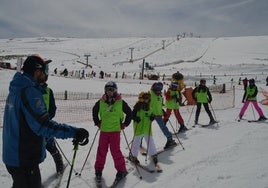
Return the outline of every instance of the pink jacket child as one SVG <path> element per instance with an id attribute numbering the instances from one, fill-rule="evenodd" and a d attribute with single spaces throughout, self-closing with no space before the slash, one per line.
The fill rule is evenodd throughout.
<path id="1" fill-rule="evenodd" d="M 243 119 L 242 118 L 245 112 L 248 107 L 249 103 L 251 102 L 258 113 L 260 117 L 259 118 L 258 120 L 260 121 L 268 119 L 264 116 L 264 115 L 261 109 L 258 104 L 257 99 L 258 90 L 256 84 L 255 86 L 255 81 L 254 79 L 250 79 L 249 82 L 249 86 L 246 87 L 245 90 L 242 101 L 244 104 L 239 114 L 239 119 Z"/>
<path id="2" fill-rule="evenodd" d="M 108 152 L 108 148 L 110 148 L 111 154 L 114 161 L 114 165 L 116 170 L 117 170 L 116 179 L 119 180 L 123 178 L 127 175 L 125 160 L 120 148 L 120 131 L 130 124 L 132 117 L 132 110 L 128 105 L 121 97 L 117 92 L 117 86 L 115 82 L 110 81 L 106 83 L 104 88 L 105 92 L 101 99 L 97 101 L 93 108 L 93 120 L 96 126 L 98 126 L 100 130 L 99 142 L 96 156 L 95 167 L 96 182 L 101 182 L 102 173 L 106 161 L 106 157 Z"/>

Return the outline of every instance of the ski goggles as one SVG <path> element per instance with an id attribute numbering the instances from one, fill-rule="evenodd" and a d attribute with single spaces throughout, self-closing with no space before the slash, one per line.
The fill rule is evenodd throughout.
<path id="1" fill-rule="evenodd" d="M 106 87 L 105 90 L 105 92 L 115 92 L 115 88 L 111 87 Z"/>

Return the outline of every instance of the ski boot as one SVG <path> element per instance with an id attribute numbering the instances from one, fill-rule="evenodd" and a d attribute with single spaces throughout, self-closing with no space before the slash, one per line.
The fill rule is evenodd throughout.
<path id="1" fill-rule="evenodd" d="M 131 161 L 135 164 L 139 164 L 140 163 L 138 159 L 136 159 L 138 158 L 130 154 L 129 157 L 130 161 Z"/>
<path id="2" fill-rule="evenodd" d="M 181 125 L 178 131 L 178 133 L 186 132 L 188 129 L 184 124 L 182 125 Z"/>
<path id="3" fill-rule="evenodd" d="M 155 165 L 159 164 L 158 163 L 158 159 L 157 154 L 153 155 L 152 154 L 152 159 Z"/>
<path id="4" fill-rule="evenodd" d="M 164 149 L 167 149 L 168 148 L 176 145 L 176 143 L 172 138 L 168 138 L 165 146 Z"/>
<path id="5" fill-rule="evenodd" d="M 95 173 L 95 180 L 97 184 L 100 184 L 101 182 L 102 175 L 102 171 L 100 170 L 96 170 Z"/>
<path id="6" fill-rule="evenodd" d="M 115 181 L 119 181 L 123 179 L 128 173 L 127 171 L 118 171 L 116 175 Z"/>
<path id="7" fill-rule="evenodd" d="M 213 119 L 211 119 L 209 123 L 209 125 L 213 125 L 214 124 L 218 122 Z"/>
<path id="8" fill-rule="evenodd" d="M 259 121 L 264 121 L 268 119 L 264 116 L 260 116 L 258 120 Z"/>
<path id="9" fill-rule="evenodd" d="M 240 122 L 243 116 L 239 114 L 238 122 L 239 121 Z"/>
<path id="10" fill-rule="evenodd" d="M 64 168 L 64 166 L 61 154 L 57 151 L 57 152 L 52 155 L 54 161 L 56 166 L 56 171 L 58 175 L 63 174 Z"/>

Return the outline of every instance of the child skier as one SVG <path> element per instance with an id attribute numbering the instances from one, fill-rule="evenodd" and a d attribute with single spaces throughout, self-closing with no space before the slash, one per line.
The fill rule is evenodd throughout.
<path id="1" fill-rule="evenodd" d="M 151 95 L 150 108 L 151 109 L 155 119 L 164 135 L 166 136 L 167 140 L 166 145 L 165 143 L 164 149 L 166 149 L 175 145 L 176 145 L 176 142 L 173 140 L 172 135 L 169 131 L 162 118 L 163 114 L 163 99 L 161 93 L 161 92 L 163 88 L 163 84 L 160 82 L 156 82 L 151 86 L 150 95 Z"/>
<path id="2" fill-rule="evenodd" d="M 43 74 L 43 76 L 39 81 L 41 86 L 44 88 L 45 92 L 43 95 L 43 97 L 49 116 L 50 119 L 54 118 L 56 113 L 56 109 L 57 109 L 55 102 L 54 94 L 52 89 L 48 87 L 47 81 L 48 79 L 48 64 L 46 64 L 46 67 L 45 74 Z M 56 145 L 56 141 L 54 137 L 49 137 L 51 138 L 46 138 L 46 149 L 51 155 L 52 156 L 56 166 L 56 171 L 58 175 L 62 174 L 64 170 L 64 166 L 61 154 L 59 150 Z"/>
<path id="3" fill-rule="evenodd" d="M 139 95 L 139 99 L 137 103 L 135 105 L 132 112 L 134 124 L 133 129 L 134 129 L 134 133 L 133 142 L 131 148 L 131 153 L 129 157 L 129 159 L 135 163 L 139 164 L 139 162 L 137 158 L 138 154 L 138 151 L 143 137 L 145 138 L 149 155 L 151 156 L 155 165 L 157 165 L 158 161 L 157 156 L 157 152 L 152 134 L 151 124 L 154 117 L 150 109 L 150 93 L 148 92 L 141 92 Z"/>
<path id="4" fill-rule="evenodd" d="M 176 82 L 172 82 L 168 90 L 165 94 L 166 101 L 165 104 L 166 108 L 166 112 L 163 119 L 166 124 L 168 121 L 172 111 L 173 109 L 176 118 L 180 125 L 180 127 L 178 131 L 178 133 L 183 132 L 189 130 L 185 127 L 184 122 L 184 121 L 179 111 L 179 100 L 181 99 L 181 95 L 179 91 L 177 90 L 178 86 L 178 83 Z"/>
<path id="5" fill-rule="evenodd" d="M 113 158 L 115 167 L 117 171 L 116 180 L 118 181 L 125 177 L 127 173 L 125 161 L 120 148 L 120 135 L 121 129 L 123 129 L 130 124 L 132 117 L 132 113 L 131 109 L 125 101 L 121 97 L 117 92 L 117 86 L 115 82 L 110 81 L 106 83 L 104 89 L 105 93 L 100 100 L 97 101 L 93 108 L 93 120 L 96 126 L 98 126 L 100 130 L 99 143 L 97 152 L 96 156 L 95 167 L 96 182 L 99 183 L 101 182 L 102 172 L 104 168 L 105 163 L 108 150 L 108 146 L 109 147 Z M 125 118 L 123 117 L 125 113 Z"/>
<path id="6" fill-rule="evenodd" d="M 203 104 L 204 107 L 210 119 L 210 123 L 208 124 L 212 124 L 216 123 L 215 119 L 213 117 L 208 105 L 208 103 L 211 103 L 212 99 L 212 97 L 208 87 L 206 87 L 206 81 L 205 79 L 201 79 L 200 81 L 200 85 L 195 88 L 192 93 L 192 96 L 193 98 L 196 102 L 197 107 L 195 117 L 195 124 L 198 124 L 199 114 L 200 116 L 201 105 Z"/>
<path id="7" fill-rule="evenodd" d="M 242 119 L 243 116 L 250 102 L 251 102 L 258 113 L 260 117 L 259 118 L 258 120 L 260 121 L 268 119 L 264 116 L 264 115 L 260 107 L 258 106 L 257 99 L 258 90 L 256 84 L 255 86 L 255 81 L 254 79 L 250 79 L 249 82 L 249 86 L 246 87 L 245 91 L 243 96 L 242 103 L 245 103 L 244 104 L 239 114 L 239 119 Z"/>

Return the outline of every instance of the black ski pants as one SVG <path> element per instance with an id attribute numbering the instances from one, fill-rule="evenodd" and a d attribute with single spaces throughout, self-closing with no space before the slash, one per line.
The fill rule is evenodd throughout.
<path id="1" fill-rule="evenodd" d="M 12 188 L 40 188 L 42 187 L 41 182 L 41 176 L 40 172 L 39 165 L 34 165 L 36 166 L 28 167 L 18 167 L 6 166 L 6 167 L 8 171 L 11 175 L 13 180 L 13 183 Z"/>
<path id="2" fill-rule="evenodd" d="M 208 105 L 208 103 L 197 103 L 197 105 L 196 103 L 197 107 L 195 117 L 195 122 L 198 122 L 199 117 L 201 109 L 201 105 L 203 104 L 204 107 L 206 112 L 207 112 L 208 115 L 210 119 L 210 121 L 214 120 L 214 119 Z"/>

